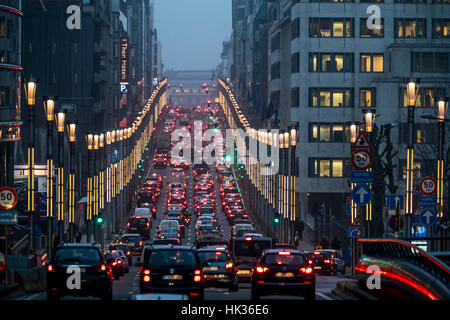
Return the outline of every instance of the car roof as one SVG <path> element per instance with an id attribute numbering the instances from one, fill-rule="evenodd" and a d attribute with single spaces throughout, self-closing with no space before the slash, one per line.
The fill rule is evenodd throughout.
<path id="1" fill-rule="evenodd" d="M 63 248 L 61 247 L 68 248 L 66 247 L 73 248 L 99 248 L 100 246 L 100 244 L 96 243 L 64 243 L 58 245 L 57 248 Z"/>
<path id="2" fill-rule="evenodd" d="M 192 246 L 182 245 L 173 245 L 170 244 L 166 245 L 150 245 L 147 247 L 153 250 L 162 250 L 166 249 L 177 250 L 190 250 L 195 251 L 195 250 Z"/>
<path id="3" fill-rule="evenodd" d="M 132 233 L 134 234 L 123 234 L 122 237 L 129 236 L 134 236 L 132 237 L 136 236 L 140 237 L 140 234 L 136 233 Z"/>

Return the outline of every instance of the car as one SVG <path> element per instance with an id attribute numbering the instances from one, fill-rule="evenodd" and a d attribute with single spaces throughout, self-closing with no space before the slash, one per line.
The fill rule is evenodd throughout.
<path id="1" fill-rule="evenodd" d="M 177 220 L 167 219 L 168 220 L 164 219 L 166 220 L 161 220 L 159 227 L 158 225 L 158 230 L 161 230 L 165 228 L 179 228 L 180 226 L 178 221 Z"/>
<path id="2" fill-rule="evenodd" d="M 47 289 L 47 300 L 57 300 L 65 295 L 78 296 L 91 296 L 100 297 L 104 300 L 112 300 L 112 271 L 108 264 L 104 255 L 101 250 L 99 245 L 95 244 L 84 244 L 78 243 L 74 244 L 61 244 L 57 246 L 53 255 L 47 267 L 46 279 Z M 67 284 L 68 278 L 71 277 L 75 270 L 74 265 L 79 268 L 81 279 L 81 284 L 79 288 L 69 288 Z"/>
<path id="3" fill-rule="evenodd" d="M 136 207 L 134 211 L 134 216 L 137 217 L 142 217 L 151 218 L 151 212 L 150 208 L 146 207 Z"/>
<path id="4" fill-rule="evenodd" d="M 128 259 L 128 263 L 131 267 L 132 263 L 132 256 L 127 244 L 123 244 L 113 243 L 108 248 L 109 251 L 118 250 L 119 250 L 123 251 Z"/>
<path id="5" fill-rule="evenodd" d="M 169 220 L 173 220 L 178 221 L 181 234 L 182 237 L 186 236 L 185 235 L 185 220 L 179 216 L 168 216 L 164 219 Z"/>
<path id="6" fill-rule="evenodd" d="M 146 246 L 138 262 L 141 268 L 139 275 L 139 281 L 140 293 L 175 293 L 186 294 L 195 299 L 204 300 L 204 290 L 205 284 L 204 273 L 201 266 L 201 261 L 197 252 L 192 246 L 170 245 L 153 245 L 151 246 Z"/>
<path id="7" fill-rule="evenodd" d="M 208 247 L 204 248 L 198 249 L 199 254 L 205 276 L 205 287 L 227 287 L 231 291 L 237 291 L 238 289 L 239 280 L 237 276 L 237 267 L 234 263 L 230 253 L 223 247 L 217 247 L 215 248 Z"/>
<path id="8" fill-rule="evenodd" d="M 143 242 L 139 234 L 135 233 L 133 234 L 123 234 L 120 239 L 120 242 L 125 243 L 128 245 L 129 251 L 130 251 L 132 255 L 138 255 L 142 252 L 143 246 Z"/>
<path id="9" fill-rule="evenodd" d="M 116 260 L 119 267 L 120 272 L 120 276 L 123 276 L 125 273 L 125 269 L 123 259 L 119 254 L 117 251 L 112 251 L 111 253 Z"/>
<path id="10" fill-rule="evenodd" d="M 112 252 L 117 252 L 120 257 L 122 260 L 122 266 L 124 270 L 124 273 L 129 273 L 129 265 L 128 260 L 125 254 L 122 250 L 115 250 Z"/>
<path id="11" fill-rule="evenodd" d="M 251 272 L 251 300 L 258 300 L 261 296 L 278 294 L 299 295 L 304 296 L 305 300 L 315 300 L 315 276 L 313 268 L 308 263 L 307 258 L 300 250 L 274 249 L 268 249 L 263 251 L 255 266 Z"/>
<path id="12" fill-rule="evenodd" d="M 172 227 L 168 228 L 164 228 L 158 231 L 158 238 L 163 239 L 169 238 L 170 239 L 178 239 L 180 243 L 180 239 L 181 237 L 179 228 Z"/>
<path id="13" fill-rule="evenodd" d="M 142 238 L 146 239 L 150 239 L 151 222 L 151 218 L 138 216 L 134 216 L 129 218 L 127 224 L 126 223 L 127 233 L 138 233 Z M 144 208 L 140 208 L 138 209 L 142 209 Z"/>
<path id="14" fill-rule="evenodd" d="M 153 203 L 140 203 L 139 206 L 141 208 L 146 208 L 150 209 L 151 213 L 152 219 L 156 219 L 157 217 L 157 209 L 155 204 Z"/>
<path id="15" fill-rule="evenodd" d="M 323 253 L 327 255 L 329 259 L 331 264 L 335 266 L 333 267 L 336 272 L 341 272 L 341 274 L 345 274 L 345 263 L 340 252 L 338 250 L 330 249 L 321 249 L 316 251 Z"/>
<path id="16" fill-rule="evenodd" d="M 118 258 L 111 252 L 106 252 L 105 255 L 105 257 L 107 261 L 109 267 L 111 268 L 113 277 L 114 277 L 114 280 L 119 280 L 121 275 L 121 266 L 118 262 Z"/>
<path id="17" fill-rule="evenodd" d="M 274 239 L 267 237 L 238 237 L 230 239 L 229 249 L 232 255 L 233 259 L 238 266 L 238 276 L 240 282 L 246 282 L 251 280 L 251 270 L 255 265 L 257 260 L 265 249 L 272 249 L 274 244 Z"/>
<path id="18" fill-rule="evenodd" d="M 313 251 L 305 251 L 305 253 L 308 259 L 309 264 L 313 267 L 314 271 L 321 274 L 331 275 L 337 273 L 336 266 L 332 261 L 328 254 L 324 252 L 321 252 L 317 250 Z"/>
<path id="19" fill-rule="evenodd" d="M 232 231 L 232 237 L 237 237 L 235 236 L 242 237 L 243 235 L 243 233 L 248 233 L 253 232 L 255 231 L 253 226 L 250 224 L 237 224 L 233 226 Z"/>

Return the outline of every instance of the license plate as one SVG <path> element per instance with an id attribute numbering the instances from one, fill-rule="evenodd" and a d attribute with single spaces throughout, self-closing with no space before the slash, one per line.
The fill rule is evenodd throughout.
<path id="1" fill-rule="evenodd" d="M 180 280 L 182 279 L 182 275 L 166 275 L 162 277 L 164 278 L 162 279 L 167 280 Z"/>
<path id="2" fill-rule="evenodd" d="M 284 278 L 290 277 L 288 278 L 294 277 L 294 274 L 291 272 L 277 272 L 276 274 L 275 272 L 275 277 L 286 277 Z"/>
<path id="3" fill-rule="evenodd" d="M 207 271 L 217 271 L 218 269 L 218 267 L 216 266 L 212 266 L 214 267 L 205 267 L 204 270 Z"/>
<path id="4" fill-rule="evenodd" d="M 317 267 L 314 267 L 314 269 L 321 269 L 323 268 L 319 266 L 315 266 Z"/>
<path id="5" fill-rule="evenodd" d="M 250 275 L 250 270 L 238 270 L 238 275 Z"/>

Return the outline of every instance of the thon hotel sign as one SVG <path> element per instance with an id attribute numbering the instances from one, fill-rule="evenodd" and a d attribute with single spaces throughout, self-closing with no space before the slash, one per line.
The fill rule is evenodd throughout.
<path id="1" fill-rule="evenodd" d="M 127 93 L 128 91 L 129 73 L 129 38 L 127 37 L 121 37 L 120 40 L 120 89 L 121 93 Z"/>

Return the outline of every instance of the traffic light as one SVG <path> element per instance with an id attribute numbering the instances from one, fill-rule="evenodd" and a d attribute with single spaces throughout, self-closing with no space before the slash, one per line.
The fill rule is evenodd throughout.
<path id="1" fill-rule="evenodd" d="M 103 224 L 103 217 L 100 215 L 99 214 L 96 218 L 96 223 L 99 224 Z"/>
<path id="2" fill-rule="evenodd" d="M 227 163 L 231 163 L 232 159 L 231 156 L 227 155 L 225 158 L 225 159 Z"/>
<path id="3" fill-rule="evenodd" d="M 207 103 L 209 109 L 211 106 L 211 100 L 208 100 Z"/>
<path id="4" fill-rule="evenodd" d="M 279 214 L 275 212 L 274 215 L 273 222 L 276 224 L 278 224 L 280 220 L 279 218 Z"/>

